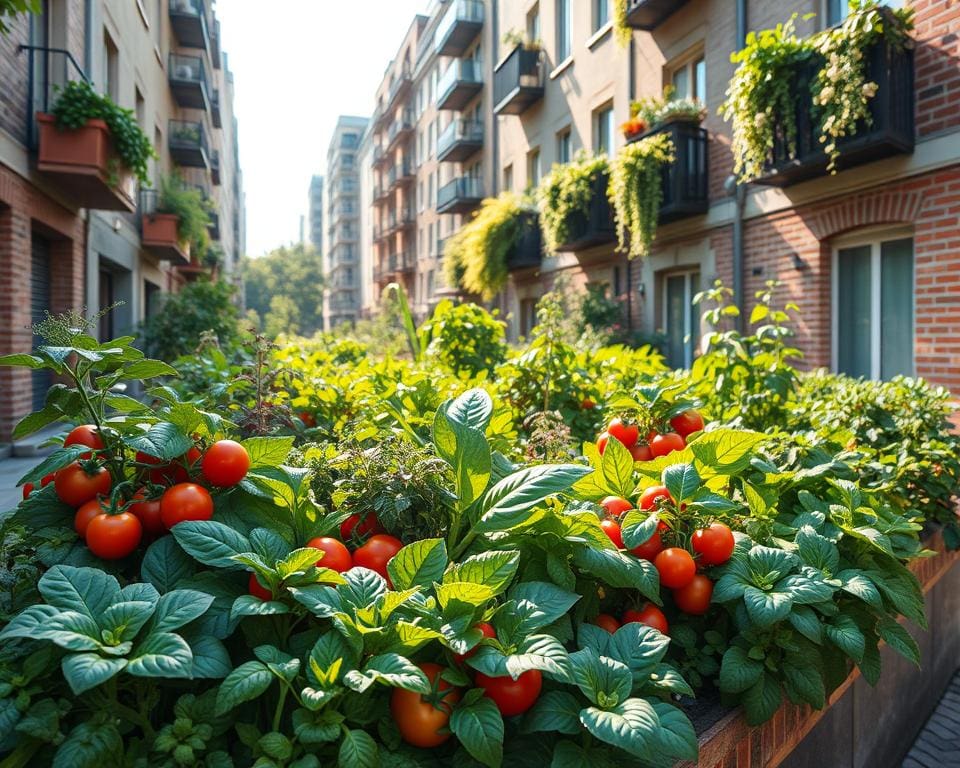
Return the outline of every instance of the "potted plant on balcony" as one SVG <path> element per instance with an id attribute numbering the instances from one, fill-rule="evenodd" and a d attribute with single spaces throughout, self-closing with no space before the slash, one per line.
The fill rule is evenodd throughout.
<path id="1" fill-rule="evenodd" d="M 637 139 L 646 129 L 655 130 L 665 125 L 675 122 L 684 122 L 699 125 L 706 118 L 706 108 L 698 99 L 689 97 L 675 98 L 675 88 L 668 86 L 660 97 L 647 97 L 631 102 L 630 108 L 631 120 L 623 125 L 624 133 L 628 141 Z M 628 133 L 628 130 L 639 124 L 645 126 L 641 131 L 634 130 Z"/>
<path id="2" fill-rule="evenodd" d="M 448 284 L 458 285 L 467 292 L 480 295 L 486 300 L 491 299 L 505 284 L 509 271 L 508 259 L 511 253 L 517 246 L 536 211 L 535 207 L 529 199 L 511 192 L 503 192 L 498 197 L 485 199 L 472 219 L 447 240 L 444 246 L 444 268 Z"/>
<path id="3" fill-rule="evenodd" d="M 592 156 L 581 150 L 570 164 L 554 165 L 550 173 L 543 179 L 537 192 L 539 203 L 541 228 L 543 232 L 546 250 L 553 253 L 576 238 L 577 231 L 589 216 L 591 203 L 595 195 L 597 186 L 609 172 L 609 164 L 606 155 Z M 607 189 L 605 181 L 602 188 Z"/>
<path id="4" fill-rule="evenodd" d="M 646 256 L 655 235 L 663 198 L 662 175 L 663 165 L 674 162 L 674 145 L 667 133 L 654 133 L 625 146 L 610 163 L 609 195 L 614 211 L 619 249 L 631 258 Z"/>
<path id="5" fill-rule="evenodd" d="M 142 222 L 142 238 L 145 244 L 177 249 L 183 254 L 185 259 L 195 264 L 202 264 L 210 243 L 208 228 L 210 222 L 208 207 L 200 190 L 186 185 L 175 176 L 161 179 L 159 199 L 155 211 L 144 214 Z"/>
<path id="6" fill-rule="evenodd" d="M 538 52 L 543 49 L 543 45 L 542 40 L 530 38 L 528 34 L 513 28 L 502 34 L 501 41 L 504 48 L 511 51 L 519 47 L 525 50 Z"/>
<path id="7" fill-rule="evenodd" d="M 132 190 L 134 177 L 142 183 L 148 182 L 148 161 L 156 155 L 150 140 L 140 128 L 131 110 L 121 108 L 108 97 L 97 93 L 87 81 L 72 81 L 60 89 L 51 114 L 38 113 L 39 139 L 38 166 L 40 170 L 68 176 L 72 174 L 90 179 L 98 178 L 110 188 L 129 199 L 128 207 L 132 210 Z M 99 207 L 112 201 L 96 194 L 96 189 L 88 184 L 82 188 L 92 196 L 81 201 L 93 204 L 86 207 Z"/>

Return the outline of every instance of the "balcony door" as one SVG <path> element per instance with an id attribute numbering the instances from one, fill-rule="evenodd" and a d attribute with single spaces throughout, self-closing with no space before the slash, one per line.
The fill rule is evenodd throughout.
<path id="1" fill-rule="evenodd" d="M 699 315 L 693 299 L 700 289 L 700 273 L 698 269 L 666 274 L 662 279 L 662 296 L 663 330 L 666 337 L 665 350 L 668 364 L 675 368 L 689 368 L 693 362 L 699 342 Z"/>

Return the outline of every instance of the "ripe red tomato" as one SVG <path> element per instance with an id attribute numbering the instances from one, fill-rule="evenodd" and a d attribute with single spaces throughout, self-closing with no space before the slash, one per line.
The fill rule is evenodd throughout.
<path id="1" fill-rule="evenodd" d="M 386 533 L 376 516 L 372 513 L 367 513 L 361 522 L 360 514 L 352 514 L 341 523 L 340 527 L 341 541 L 348 542 L 355 538 L 362 540 L 369 535 Z"/>
<path id="2" fill-rule="evenodd" d="M 25 501 L 32 492 L 35 486 L 31 483 L 26 483 L 22 488 L 22 497 Z"/>
<path id="3" fill-rule="evenodd" d="M 132 553 L 138 546 L 142 538 L 142 525 L 136 516 L 128 512 L 122 512 L 117 514 L 101 514 L 90 520 L 86 530 L 86 543 L 91 552 L 101 558 L 109 560 L 120 559 Z"/>
<path id="4" fill-rule="evenodd" d="M 663 549 L 663 544 L 659 530 L 654 532 L 650 538 L 645 542 L 630 550 L 635 556 L 652 562 Z"/>
<path id="5" fill-rule="evenodd" d="M 653 455 L 650 447 L 646 444 L 638 443 L 629 449 L 632 456 L 635 462 L 645 462 L 653 459 Z"/>
<path id="6" fill-rule="evenodd" d="M 595 402 L 589 398 L 585 398 L 581 404 L 582 409 L 587 410 L 592 410 L 595 406 Z"/>
<path id="7" fill-rule="evenodd" d="M 85 538 L 88 526 L 91 520 L 96 517 L 107 512 L 110 507 L 97 499 L 93 499 L 79 506 L 75 514 L 74 523 L 75 530 L 81 538 Z"/>
<path id="8" fill-rule="evenodd" d="M 74 428 L 67 436 L 64 441 L 64 447 L 75 445 L 83 445 L 98 450 L 102 450 L 104 445 L 95 425 L 81 425 Z M 92 452 L 81 454 L 81 459 L 88 459 L 92 457 Z"/>
<path id="9" fill-rule="evenodd" d="M 54 481 L 56 472 L 50 472 L 41 479 L 40 484 L 41 488 L 45 487 Z M 23 498 L 27 499 L 30 494 L 36 489 L 33 483 L 28 483 L 23 486 Z"/>
<path id="10" fill-rule="evenodd" d="M 638 507 L 642 510 L 647 511 L 652 509 L 656 506 L 656 502 L 661 499 L 671 500 L 671 495 L 665 486 L 660 485 L 656 486 L 652 486 L 644 490 L 639 498 Z"/>
<path id="11" fill-rule="evenodd" d="M 201 466 L 203 474 L 212 485 L 220 487 L 231 487 L 237 484 L 245 477 L 250 465 L 249 454 L 243 446 L 232 440 L 219 440 L 209 447 L 203 457 Z"/>
<path id="12" fill-rule="evenodd" d="M 190 477 L 190 471 L 201 457 L 201 453 L 198 448 L 192 447 L 182 456 L 168 463 L 159 458 L 151 456 L 142 452 L 136 452 L 136 462 L 156 466 L 148 472 L 150 482 L 157 485 L 170 485 L 187 482 Z"/>
<path id="13" fill-rule="evenodd" d="M 625 422 L 619 418 L 615 418 L 610 421 L 606 432 L 612 437 L 616 438 L 620 442 L 628 449 L 632 447 L 636 444 L 639 437 L 639 429 L 636 424 Z"/>
<path id="14" fill-rule="evenodd" d="M 79 462 L 74 462 L 59 470 L 55 473 L 54 486 L 58 497 L 65 503 L 74 507 L 78 507 L 99 495 L 107 495 L 112 485 L 112 479 L 108 470 L 104 467 L 100 467 L 89 472 Z"/>
<path id="15" fill-rule="evenodd" d="M 660 576 L 661 585 L 674 589 L 678 589 L 687 586 L 696 574 L 696 565 L 690 553 L 680 547 L 672 547 L 664 550 L 655 557 L 654 564 Z"/>
<path id="16" fill-rule="evenodd" d="M 433 663 L 424 663 L 419 666 L 431 682 L 432 693 L 425 694 L 396 687 L 391 695 L 390 709 L 401 735 L 406 742 L 416 747 L 429 748 L 441 745 L 450 738 L 451 732 L 438 733 L 447 728 L 453 707 L 460 699 L 460 690 L 453 687 L 441 677 L 443 668 Z"/>
<path id="17" fill-rule="evenodd" d="M 299 415 L 300 419 L 306 428 L 311 428 L 316 426 L 316 420 L 313 414 L 308 411 L 302 411 Z"/>
<path id="18" fill-rule="evenodd" d="M 618 522 L 609 518 L 601 521 L 600 526 L 606 534 L 618 549 L 622 549 L 624 545 L 623 544 L 621 528 Z"/>
<path id="19" fill-rule="evenodd" d="M 355 566 L 365 567 L 378 573 L 386 579 L 387 573 L 386 566 L 390 559 L 403 547 L 403 543 L 397 538 L 384 534 L 375 534 L 365 544 L 354 551 L 353 556 L 353 562 Z"/>
<path id="20" fill-rule="evenodd" d="M 705 565 L 721 565 L 729 560 L 735 547 L 735 540 L 731 529 L 723 523 L 713 522 L 706 528 L 695 531 L 692 536 L 691 543 L 693 548 L 700 556 L 700 561 Z"/>
<path id="21" fill-rule="evenodd" d="M 610 515 L 616 517 L 629 510 L 633 509 L 633 505 L 627 500 L 617 496 L 608 496 L 601 501 L 599 505 L 603 506 Z"/>
<path id="22" fill-rule="evenodd" d="M 610 436 L 607 432 L 604 432 L 599 435 L 596 443 L 599 454 L 603 455 Z"/>
<path id="23" fill-rule="evenodd" d="M 654 457 L 665 456 L 674 451 L 679 451 L 684 449 L 686 444 L 683 438 L 678 434 L 673 432 L 669 432 L 664 434 L 660 434 L 653 438 L 650 444 L 651 451 Z"/>
<path id="24" fill-rule="evenodd" d="M 648 602 L 640 610 L 632 609 L 625 611 L 622 617 L 623 624 L 634 622 L 638 622 L 656 629 L 666 636 L 669 631 L 669 625 L 665 615 L 658 607 Z"/>
<path id="25" fill-rule="evenodd" d="M 208 491 L 201 486 L 193 483 L 179 483 L 167 489 L 161 498 L 161 519 L 164 526 L 168 529 L 172 529 L 175 524 L 185 521 L 209 520 L 213 514 L 213 501 Z"/>
<path id="26" fill-rule="evenodd" d="M 670 419 L 670 425 L 676 433 L 685 438 L 689 435 L 704 429 L 704 420 L 699 412 L 691 409 L 680 413 Z"/>
<path id="27" fill-rule="evenodd" d="M 516 681 L 511 676 L 491 677 L 478 672 L 475 676 L 475 687 L 483 688 L 486 696 L 494 701 L 503 716 L 507 717 L 522 714 L 531 708 L 538 698 L 542 687 L 542 676 L 540 670 L 528 670 L 520 675 Z"/>
<path id="28" fill-rule="evenodd" d="M 486 622 L 481 622 L 473 626 L 482 633 L 485 638 L 490 638 L 495 639 L 497 635 L 494 627 L 490 624 Z M 454 658 L 461 663 L 466 659 L 471 657 L 476 653 L 480 646 L 479 643 L 464 654 L 453 654 Z"/>
<path id="29" fill-rule="evenodd" d="M 248 585 L 248 590 L 249 594 L 258 598 L 264 601 L 269 601 L 273 599 L 273 595 L 270 589 L 267 588 L 262 585 L 259 580 L 256 573 L 250 573 Z"/>
<path id="30" fill-rule="evenodd" d="M 341 573 L 346 571 L 353 567 L 353 562 L 349 551 L 343 543 L 331 537 L 315 537 L 307 542 L 306 546 L 322 551 L 325 555 L 315 564 L 320 567 L 325 567 Z"/>
<path id="31" fill-rule="evenodd" d="M 713 583 L 706 575 L 698 574 L 684 587 L 673 590 L 674 601 L 680 610 L 690 615 L 702 615 L 707 612 L 712 597 Z"/>
<path id="32" fill-rule="evenodd" d="M 617 619 L 610 614 L 600 613 L 594 619 L 593 623 L 603 629 L 612 634 L 618 630 L 621 626 Z"/>
<path id="33" fill-rule="evenodd" d="M 128 510 L 138 518 L 146 534 L 153 537 L 160 536 L 168 532 L 162 521 L 161 510 L 161 498 L 147 498 L 145 490 L 141 489 L 133 496 L 131 505 Z"/>

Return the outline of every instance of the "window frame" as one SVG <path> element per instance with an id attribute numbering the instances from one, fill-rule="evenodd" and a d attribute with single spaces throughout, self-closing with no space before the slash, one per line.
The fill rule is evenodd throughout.
<path id="1" fill-rule="evenodd" d="M 883 227 L 863 230 L 836 238 L 831 243 L 831 258 L 830 337 L 831 341 L 830 362 L 831 371 L 836 373 L 839 369 L 839 346 L 840 330 L 838 321 L 839 311 L 839 269 L 840 251 L 858 247 L 870 246 L 870 314 L 871 328 L 870 351 L 870 380 L 881 381 L 882 361 L 881 357 L 882 341 L 882 245 L 887 242 L 910 238 L 912 245 L 911 253 L 913 260 L 911 295 L 911 321 L 914 337 L 911 347 L 911 376 L 916 375 L 916 250 L 915 233 L 912 227 L 895 228 Z"/>
<path id="2" fill-rule="evenodd" d="M 693 299 L 699 291 L 693 288 L 691 279 L 694 274 L 699 275 L 702 283 L 703 277 L 703 270 L 701 264 L 695 264 L 675 268 L 671 268 L 660 273 L 660 288 L 659 293 L 660 305 L 661 327 L 665 336 L 669 337 L 669 311 L 668 286 L 670 278 L 684 277 L 684 326 L 683 331 L 684 361 L 684 368 L 690 368 L 697 356 L 696 344 L 693 344 L 694 316 L 694 310 Z M 690 360 L 685 359 L 689 355 Z"/>
<path id="3" fill-rule="evenodd" d="M 616 135 L 615 105 L 612 99 L 594 109 L 592 113 L 593 147 L 595 155 L 603 152 L 612 158 L 615 149 Z M 600 138 L 603 133 L 607 133 L 605 140 L 610 142 L 610 146 L 606 147 L 601 147 Z M 609 126 L 602 126 L 601 123 L 602 116 L 607 114 L 609 115 Z"/>
<path id="4" fill-rule="evenodd" d="M 555 0 L 556 34 L 555 40 L 556 46 L 556 62 L 554 66 L 558 67 L 573 56 L 573 18 L 573 5 L 572 0 Z M 560 46 L 565 43 L 565 50 Z M 566 24 L 564 28 L 564 15 Z M 561 12 L 564 8 L 566 13 Z"/>
<path id="5" fill-rule="evenodd" d="M 572 159 L 574 154 L 573 147 L 572 126 L 568 125 L 556 132 L 556 154 L 557 162 L 561 164 L 569 163 Z M 562 150 L 566 143 L 566 157 Z"/>
<path id="6" fill-rule="evenodd" d="M 594 34 L 598 33 L 611 23 L 612 19 L 612 9 L 611 4 L 616 0 L 592 0 L 591 5 L 591 29 Z M 606 11 L 605 17 L 601 16 L 601 5 Z"/>

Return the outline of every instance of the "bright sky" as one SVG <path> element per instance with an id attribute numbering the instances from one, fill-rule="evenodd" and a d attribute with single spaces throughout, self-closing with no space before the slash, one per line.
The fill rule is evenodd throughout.
<path id="1" fill-rule="evenodd" d="M 249 0 L 217 0 L 216 8 L 221 24 L 222 45 L 235 76 L 236 112 L 239 121 L 240 155 L 246 196 L 248 256 L 256 256 L 298 239 L 300 216 L 305 213 L 308 187 L 312 174 L 325 172 L 326 151 L 338 114 L 371 115 L 375 90 L 415 14 L 425 12 L 429 0 L 272 0 L 266 3 Z"/>

